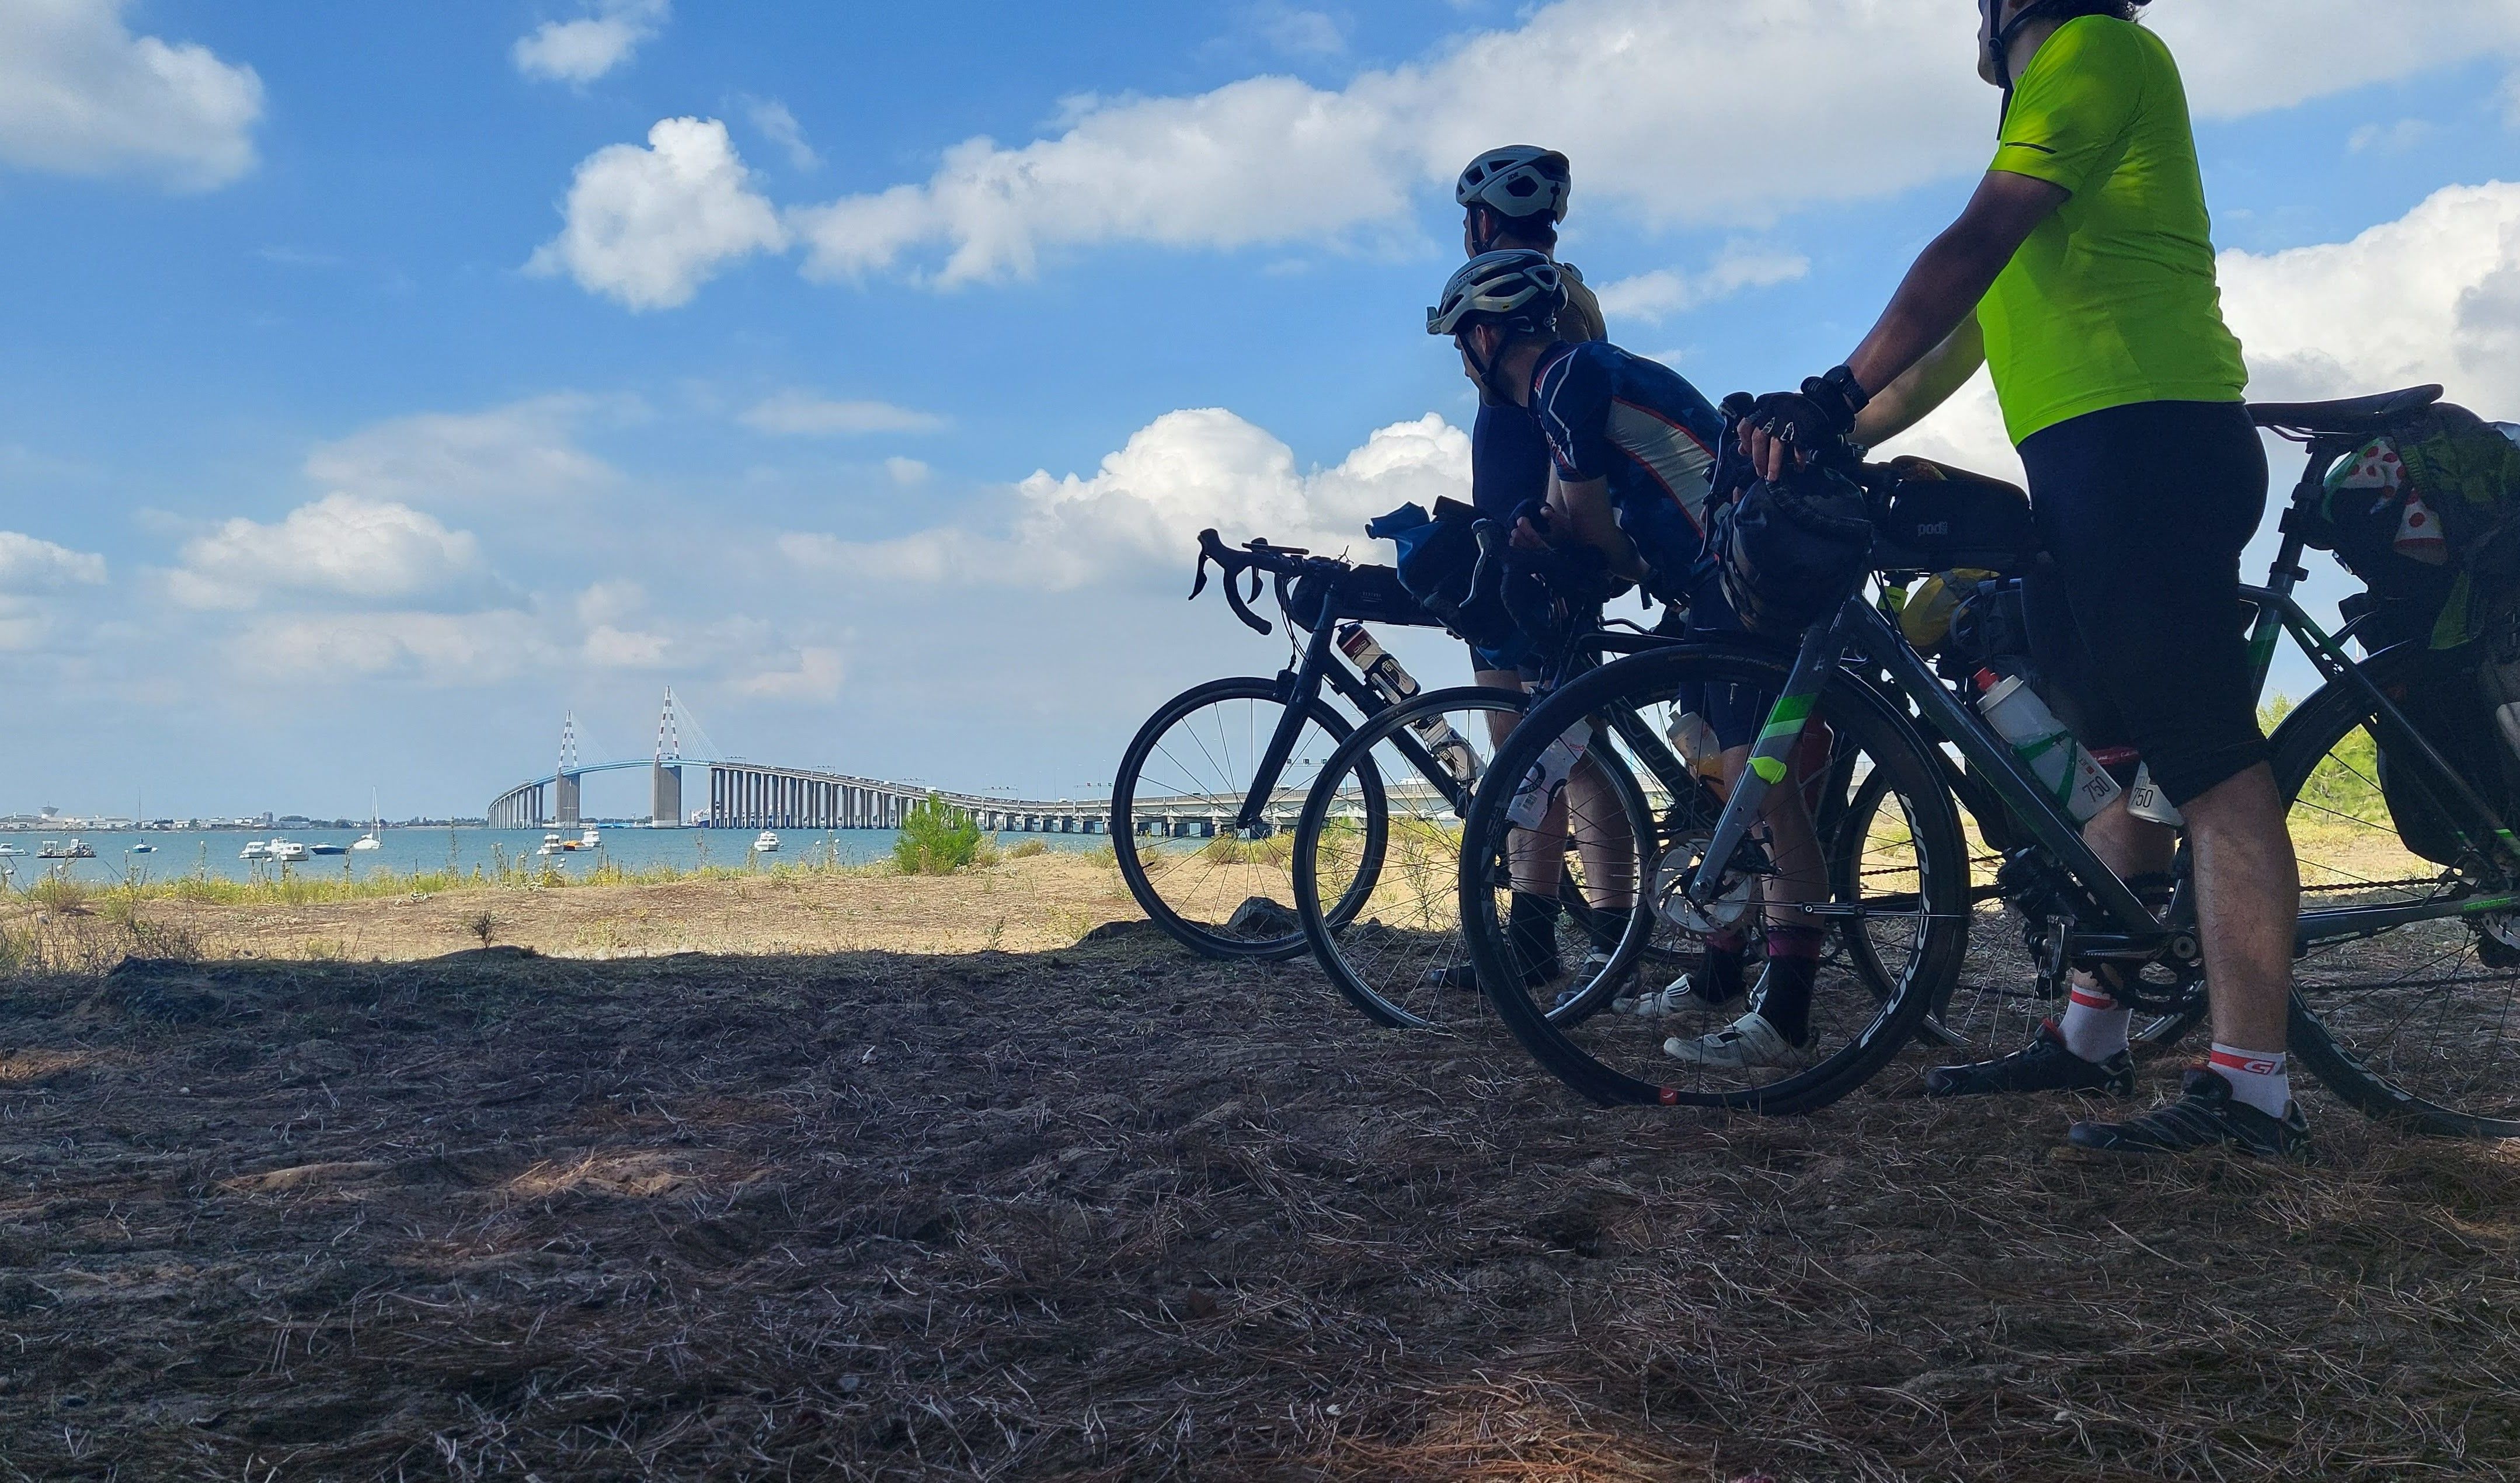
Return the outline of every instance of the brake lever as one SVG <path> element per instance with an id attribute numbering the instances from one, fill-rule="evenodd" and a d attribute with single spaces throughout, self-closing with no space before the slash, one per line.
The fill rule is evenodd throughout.
<path id="1" fill-rule="evenodd" d="M 1256 633 L 1265 636 L 1274 632 L 1274 626 L 1253 612 L 1247 605 L 1234 574 L 1229 573 L 1222 586 L 1230 607 L 1238 618 Z M 1255 569 L 1251 572 L 1253 584 L 1253 596 L 1257 597 L 1261 581 L 1260 574 Z"/>

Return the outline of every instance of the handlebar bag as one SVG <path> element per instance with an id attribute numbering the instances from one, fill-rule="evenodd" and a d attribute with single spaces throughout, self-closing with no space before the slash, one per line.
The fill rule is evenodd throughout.
<path id="1" fill-rule="evenodd" d="M 1889 465 L 1894 479 L 1876 523 L 1881 562 L 1931 572 L 1971 565 L 2009 575 L 2024 572 L 2040 549 L 2027 493 L 2009 482 L 1918 458 L 1902 457 Z"/>
<path id="2" fill-rule="evenodd" d="M 1513 621 L 1501 603 L 1489 601 L 1465 605 L 1479 559 L 1474 526 L 1481 516 L 1473 507 L 1448 499 L 1438 499 L 1431 517 L 1418 506 L 1406 506 L 1367 524 L 1368 535 L 1392 540 L 1399 551 L 1395 571 L 1396 582 L 1418 606 L 1466 642 L 1488 649 L 1506 648 L 1517 632 Z"/>
<path id="3" fill-rule="evenodd" d="M 1397 569 L 1381 565 L 1357 565 L 1333 577 L 1311 572 L 1298 576 L 1288 588 L 1287 616 L 1309 632 L 1325 620 L 1351 620 L 1388 625 L 1440 626 L 1439 621 L 1402 584 Z"/>
<path id="4" fill-rule="evenodd" d="M 1779 638 L 1796 636 L 1837 608 L 1859 587 L 1871 567 L 1873 533 L 1863 489 L 1834 471 L 1816 467 L 1791 473 L 1781 481 L 1758 481 L 1719 514 L 1710 537 L 1721 560 L 1722 590 L 1745 628 L 1755 634 Z"/>

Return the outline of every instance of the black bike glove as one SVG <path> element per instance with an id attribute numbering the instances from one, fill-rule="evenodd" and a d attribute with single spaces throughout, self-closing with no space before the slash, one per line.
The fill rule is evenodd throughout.
<path id="1" fill-rule="evenodd" d="M 1799 391 L 1772 393 L 1756 398 L 1746 419 L 1747 425 L 1805 454 L 1820 454 L 1841 443 L 1869 398 L 1849 368 L 1841 365 L 1823 376 L 1805 380 Z"/>

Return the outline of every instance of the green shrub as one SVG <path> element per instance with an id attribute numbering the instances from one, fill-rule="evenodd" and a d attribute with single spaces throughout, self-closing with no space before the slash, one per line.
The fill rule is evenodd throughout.
<path id="1" fill-rule="evenodd" d="M 1027 838 L 1014 844 L 1005 852 L 1008 859 L 1023 859 L 1035 857 L 1047 853 L 1049 847 L 1045 841 L 1038 838 Z"/>
<path id="2" fill-rule="evenodd" d="M 932 791 L 924 801 L 912 807 L 903 818 L 894 848 L 895 861 L 901 873 L 912 875 L 944 875 L 970 866 L 979 855 L 981 834 L 976 821 L 966 811 L 946 805 Z"/>

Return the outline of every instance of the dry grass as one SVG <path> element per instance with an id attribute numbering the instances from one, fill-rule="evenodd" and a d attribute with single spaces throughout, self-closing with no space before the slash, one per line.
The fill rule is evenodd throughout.
<path id="1" fill-rule="evenodd" d="M 1778 1122 L 1585 1108 L 1500 1043 L 1367 1030 L 1306 966 L 1199 964 L 1138 932 L 1066 945 L 1108 874 L 1050 858 L 954 879 L 863 881 L 855 903 L 750 883 L 694 882 L 614 899 L 722 946 L 793 918 L 835 944 L 785 952 L 566 957 L 601 890 L 518 893 L 498 904 L 503 947 L 466 950 L 455 902 L 276 927 L 265 942 L 355 941 L 427 961 L 133 963 L 111 974 L 19 977 L 0 1011 L 0 1479 L 1040 1477 L 1602 1479 L 2385 1479 L 2510 1476 L 2520 1464 L 2520 1163 L 2497 1147 L 2407 1140 L 2321 1104 L 2324 1167 L 2092 1167 L 2052 1154 L 2067 1104 L 1930 1105 L 1909 1096 L 1921 1055 L 1823 1117 Z M 190 925 L 223 941 L 249 934 L 205 916 Z"/>

